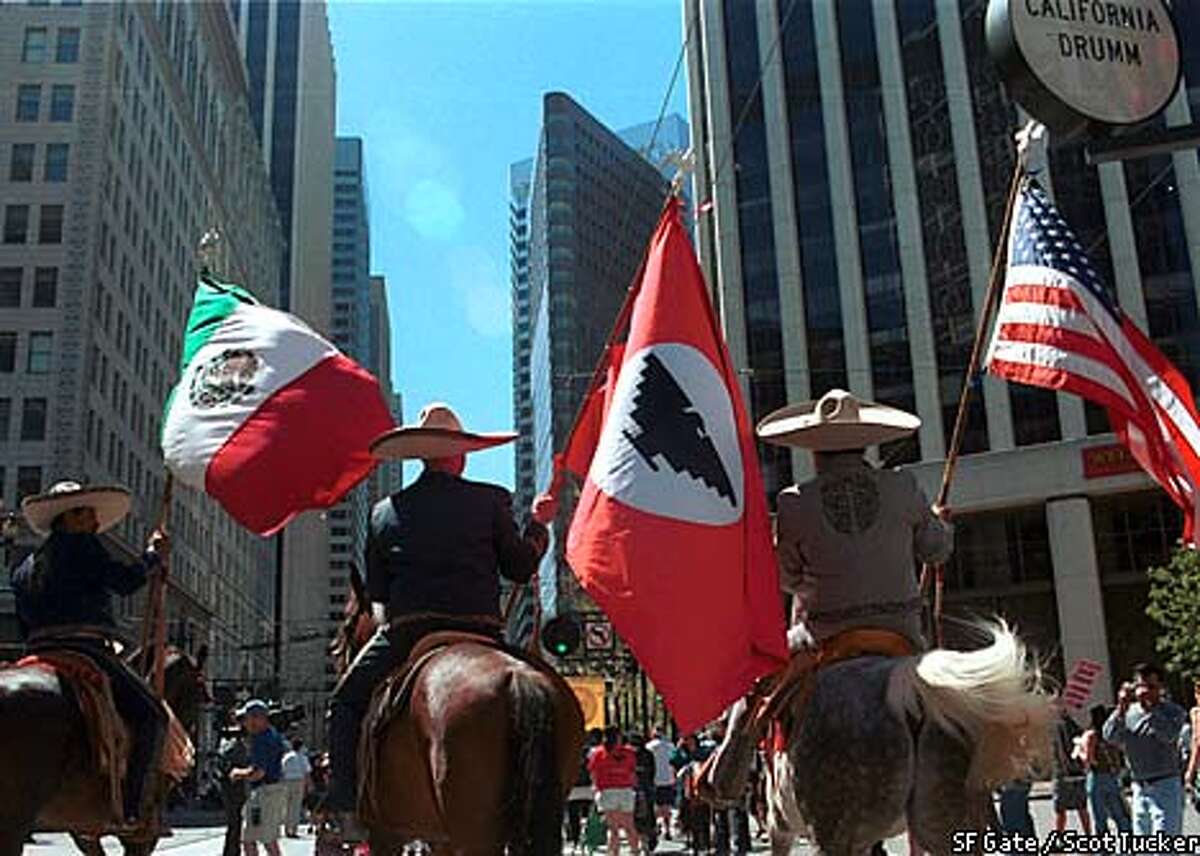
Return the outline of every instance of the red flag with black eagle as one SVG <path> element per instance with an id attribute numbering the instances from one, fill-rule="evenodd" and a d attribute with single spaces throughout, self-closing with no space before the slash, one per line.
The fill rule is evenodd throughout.
<path id="1" fill-rule="evenodd" d="M 585 590 L 607 614 L 665 700 L 680 728 L 689 733 L 715 718 L 759 678 L 781 667 L 787 660 L 786 631 L 775 556 L 754 439 L 737 380 L 692 248 L 681 222 L 679 200 L 670 199 L 654 233 L 640 278 L 617 322 L 617 334 L 604 357 L 558 467 L 585 479 L 567 539 L 566 559 Z"/>

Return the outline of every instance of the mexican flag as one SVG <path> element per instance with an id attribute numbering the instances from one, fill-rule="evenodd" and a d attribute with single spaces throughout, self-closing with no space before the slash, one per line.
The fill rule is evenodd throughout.
<path id="1" fill-rule="evenodd" d="M 262 305 L 241 287 L 203 278 L 198 284 L 185 332 L 180 379 L 166 402 L 162 435 L 164 462 L 178 481 L 211 494 L 240 524 L 261 535 L 272 535 L 303 510 L 331 506 L 371 472 L 376 462 L 367 450 L 371 440 L 395 425 L 375 378 L 296 317 Z"/>

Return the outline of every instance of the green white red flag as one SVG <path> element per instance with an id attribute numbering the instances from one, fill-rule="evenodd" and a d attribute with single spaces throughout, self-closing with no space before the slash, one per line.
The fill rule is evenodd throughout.
<path id="1" fill-rule="evenodd" d="M 262 305 L 241 287 L 206 279 L 199 281 L 185 333 L 180 379 L 166 402 L 161 442 L 166 466 L 180 482 L 209 493 L 241 524 L 260 535 L 272 535 L 303 510 L 332 506 L 372 471 L 376 463 L 368 450 L 370 441 L 395 425 L 375 378 L 296 317 Z"/>

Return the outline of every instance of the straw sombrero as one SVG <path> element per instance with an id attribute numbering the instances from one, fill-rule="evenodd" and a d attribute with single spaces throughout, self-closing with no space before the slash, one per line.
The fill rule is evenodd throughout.
<path id="1" fill-rule="evenodd" d="M 131 498 L 128 489 L 117 485 L 83 486 L 73 481 L 60 481 L 41 494 L 26 497 L 22 503 L 22 513 L 31 530 L 40 535 L 46 535 L 50 533 L 54 519 L 64 512 L 81 507 L 89 507 L 94 510 L 99 524 L 97 532 L 103 532 L 113 527 L 128 514 L 131 506 Z"/>
<path id="2" fill-rule="evenodd" d="M 802 447 L 815 451 L 831 451 L 859 449 L 908 436 L 917 430 L 921 423 L 917 416 L 895 408 L 863 400 L 843 390 L 833 389 L 819 399 L 781 408 L 766 416 L 757 426 L 757 435 L 765 441 L 775 445 Z"/>
<path id="3" fill-rule="evenodd" d="M 449 457 L 490 448 L 512 442 L 518 435 L 512 432 L 475 433 L 464 430 L 458 417 L 448 405 L 441 403 L 430 403 L 421 410 L 416 424 L 400 426 L 377 437 L 370 445 L 370 451 L 376 457 L 384 459 L 433 459 Z"/>

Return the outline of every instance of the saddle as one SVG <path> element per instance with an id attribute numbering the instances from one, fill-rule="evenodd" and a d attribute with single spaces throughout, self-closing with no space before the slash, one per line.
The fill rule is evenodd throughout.
<path id="1" fill-rule="evenodd" d="M 763 735 L 774 722 L 783 727 L 803 719 L 803 713 L 814 686 L 813 677 L 821 669 L 842 661 L 864 656 L 907 657 L 916 653 L 910 641 L 899 632 L 878 628 L 854 628 L 841 632 L 818 644 L 817 648 L 801 650 L 794 653 L 785 669 L 772 679 L 767 679 L 767 685 L 755 691 L 759 699 L 752 712 L 750 723 L 751 733 Z M 787 738 L 786 726 L 783 733 L 776 732 L 777 740 Z M 790 722 L 781 722 L 784 717 Z M 798 699 L 800 704 L 792 704 Z"/>
<path id="2" fill-rule="evenodd" d="M 124 720 L 117 708 L 112 691 L 111 679 L 88 654 L 75 650 L 54 648 L 43 641 L 40 647 L 14 664 L 14 668 L 37 668 L 56 674 L 67 686 L 76 699 L 85 728 L 94 766 L 103 778 L 106 806 L 112 819 L 111 830 L 125 830 L 119 819 L 123 818 L 122 789 L 132 742 L 130 734 L 132 725 Z M 168 706 L 160 702 L 167 724 L 149 768 L 158 771 L 176 784 L 186 778 L 194 763 L 194 749 L 189 736 Z"/>
<path id="3" fill-rule="evenodd" d="M 474 644 L 499 651 L 523 662 L 552 679 L 570 699 L 575 697 L 569 686 L 551 666 L 537 656 L 490 636 L 456 630 L 432 632 L 420 638 L 402 664 L 392 671 L 376 690 L 364 721 L 362 738 L 359 747 L 359 815 L 364 818 L 374 816 L 374 809 L 380 744 L 389 725 L 408 712 L 417 678 L 434 657 L 448 648 L 461 644 Z"/>
<path id="4" fill-rule="evenodd" d="M 86 655 L 74 651 L 56 650 L 44 650 L 23 658 L 14 664 L 12 668 L 37 668 L 55 674 L 66 683 L 76 700 L 85 725 L 93 762 L 105 781 L 105 793 L 112 818 L 122 818 L 122 785 L 130 743 L 129 730 L 117 710 L 112 694 L 110 680 Z"/>

